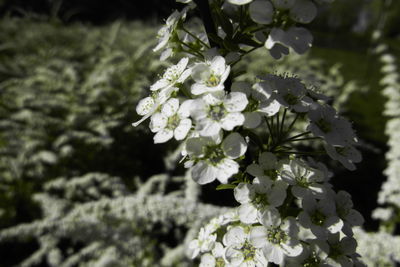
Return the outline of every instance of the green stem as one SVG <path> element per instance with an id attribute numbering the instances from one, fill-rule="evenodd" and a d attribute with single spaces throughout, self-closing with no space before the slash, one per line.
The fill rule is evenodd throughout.
<path id="1" fill-rule="evenodd" d="M 197 40 L 204 46 L 207 48 L 210 48 L 210 46 L 204 42 L 198 37 L 182 26 L 183 31 L 184 31 Z"/>
<path id="2" fill-rule="evenodd" d="M 309 131 L 302 133 L 286 139 L 282 142 L 287 142 L 302 136 L 307 135 L 311 133 L 312 132 Z"/>
<path id="3" fill-rule="evenodd" d="M 274 139 L 271 126 L 268 120 L 270 118 L 266 117 L 265 118 L 265 122 L 266 120 L 267 125 L 270 135 L 272 143 L 274 143 Z"/>

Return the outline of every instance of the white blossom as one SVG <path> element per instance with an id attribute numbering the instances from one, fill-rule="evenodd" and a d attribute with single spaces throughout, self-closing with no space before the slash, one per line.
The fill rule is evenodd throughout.
<path id="1" fill-rule="evenodd" d="M 355 170 L 356 168 L 354 164 L 360 162 L 362 159 L 361 153 L 353 146 L 351 145 L 344 145 L 346 146 L 336 145 L 334 146 L 329 144 L 325 144 L 324 146 L 327 153 L 332 159 L 337 160 L 345 167 L 350 170 Z"/>
<path id="2" fill-rule="evenodd" d="M 171 98 L 162 106 L 161 111 L 156 113 L 152 115 L 151 120 L 149 126 L 152 132 L 157 133 L 154 137 L 154 143 L 163 143 L 169 140 L 174 137 L 177 140 L 183 140 L 186 136 L 190 129 L 192 124 L 190 119 L 188 118 L 189 114 L 189 107 L 192 101 L 187 99 L 180 107 L 178 98 Z"/>
<path id="3" fill-rule="evenodd" d="M 276 100 L 271 97 L 272 93 L 271 89 L 269 87 L 265 86 L 263 82 L 257 83 L 252 87 L 247 83 L 245 82 L 234 82 L 231 87 L 232 92 L 242 92 L 246 94 L 248 101 L 247 107 L 243 112 L 245 119 L 243 125 L 244 127 L 253 129 L 260 125 L 262 121 L 262 115 L 269 116 L 273 116 L 279 111 L 280 105 Z"/>
<path id="4" fill-rule="evenodd" d="M 308 116 L 310 120 L 310 125 L 306 128 L 310 131 L 316 136 L 323 137 L 328 144 L 332 145 L 336 145 L 343 146 L 354 143 L 355 135 L 352 129 L 351 125 L 349 121 L 341 117 L 340 118 L 333 107 L 326 105 L 320 105 L 313 109 L 308 112 Z"/>
<path id="5" fill-rule="evenodd" d="M 192 177 L 197 183 L 202 184 L 209 183 L 217 179 L 222 183 L 226 183 L 230 177 L 238 172 L 239 168 L 239 164 L 234 159 L 244 155 L 247 148 L 247 143 L 241 135 L 235 132 L 234 132 L 229 135 L 220 143 L 209 137 L 203 137 L 191 138 L 187 140 L 186 149 L 191 161 L 185 162 L 185 167 L 191 167 L 193 164 L 192 171 Z"/>
<path id="6" fill-rule="evenodd" d="M 196 129 L 201 136 L 214 136 L 220 133 L 221 130 L 232 131 L 234 127 L 242 125 L 245 119 L 244 115 L 241 113 L 247 105 L 248 101 L 245 94 L 240 92 L 232 92 L 222 97 L 214 97 L 210 95 L 206 95 L 205 97 L 196 99 L 192 102 L 191 109 L 191 116 L 196 122 Z"/>
<path id="7" fill-rule="evenodd" d="M 186 57 L 180 60 L 177 64 L 170 67 L 166 70 L 162 77 L 162 78 L 152 85 L 151 85 L 150 89 L 151 91 L 155 91 L 159 90 L 166 89 L 173 86 L 175 87 L 179 84 L 183 83 L 190 75 L 191 70 L 190 69 L 186 69 L 189 59 Z"/>
<path id="8" fill-rule="evenodd" d="M 200 95 L 206 93 L 221 91 L 224 89 L 224 83 L 228 76 L 230 72 L 230 66 L 227 66 L 225 60 L 222 56 L 216 56 L 212 59 L 213 60 L 195 64 L 192 68 L 191 75 L 195 82 L 191 87 L 192 94 L 196 95 Z"/>
<path id="9" fill-rule="evenodd" d="M 279 213 L 276 209 L 272 208 L 265 211 L 260 218 L 262 225 L 251 228 L 250 233 L 250 243 L 256 248 L 261 248 L 268 261 L 279 265 L 283 263 L 285 257 L 293 257 L 297 256 L 302 252 L 303 248 L 297 238 L 298 228 L 293 217 L 288 217 L 282 220 Z"/>
<path id="10" fill-rule="evenodd" d="M 249 12 L 251 19 L 257 23 L 262 24 L 268 24 L 272 23 L 274 14 L 274 8 L 270 1 L 266 0 L 254 0 L 249 6 Z"/>
<path id="11" fill-rule="evenodd" d="M 280 173 L 282 180 L 283 180 L 292 186 L 291 193 L 296 197 L 301 199 L 307 196 L 312 196 L 319 199 L 324 198 L 327 192 L 325 186 L 321 183 L 325 182 L 325 178 L 323 172 L 317 169 L 312 168 L 303 162 L 297 159 L 289 161 L 289 164 L 283 164 Z"/>
<path id="12" fill-rule="evenodd" d="M 335 201 L 327 197 L 318 201 L 311 196 L 303 197 L 301 204 L 303 209 L 298 216 L 299 224 L 304 227 L 310 229 L 313 234 L 318 238 L 323 240 L 326 239 L 329 233 L 333 234 L 340 232 L 343 226 L 343 222 L 336 213 Z"/>

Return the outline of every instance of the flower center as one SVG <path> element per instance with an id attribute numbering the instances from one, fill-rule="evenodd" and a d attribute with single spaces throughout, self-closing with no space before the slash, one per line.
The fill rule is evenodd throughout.
<path id="1" fill-rule="evenodd" d="M 175 82 L 179 78 L 180 74 L 177 66 L 171 66 L 171 67 L 167 69 L 163 76 L 163 78 L 171 83 Z"/>
<path id="2" fill-rule="evenodd" d="M 294 105 L 298 103 L 299 99 L 300 98 L 290 93 L 287 93 L 287 94 L 283 96 L 283 99 L 290 105 Z"/>
<path id="3" fill-rule="evenodd" d="M 256 193 L 256 194 L 253 200 L 252 199 L 252 204 L 253 204 L 258 208 L 260 209 L 268 205 L 269 204 L 267 194 L 260 194 Z"/>
<path id="4" fill-rule="evenodd" d="M 321 262 L 319 258 L 315 255 L 315 252 L 313 252 L 313 254 L 308 258 L 304 261 L 303 260 L 302 266 L 305 267 L 319 267 Z"/>
<path id="5" fill-rule="evenodd" d="M 206 146 L 205 149 L 205 157 L 212 165 L 216 165 L 222 161 L 225 157 L 224 151 L 218 146 Z"/>
<path id="6" fill-rule="evenodd" d="M 347 153 L 347 149 L 348 150 L 346 147 L 342 147 L 338 146 L 339 147 L 335 147 L 336 152 L 340 155 L 346 157 Z"/>
<path id="7" fill-rule="evenodd" d="M 321 226 L 323 225 L 326 218 L 326 216 L 324 214 L 317 210 L 318 211 L 315 211 L 311 217 L 311 222 L 315 225 Z"/>
<path id="8" fill-rule="evenodd" d="M 221 257 L 217 258 L 216 259 L 215 266 L 218 267 L 223 267 L 225 266 L 225 262 L 223 258 Z"/>
<path id="9" fill-rule="evenodd" d="M 178 114 L 176 114 L 168 118 L 167 125 L 166 129 L 167 128 L 173 130 L 179 126 L 180 122 L 180 116 L 179 118 Z"/>
<path id="10" fill-rule="evenodd" d="M 259 108 L 260 101 L 250 96 L 248 99 L 248 101 L 249 101 L 245 111 L 249 112 L 253 112 L 258 110 Z"/>
<path id="11" fill-rule="evenodd" d="M 211 74 L 206 82 L 205 81 L 206 86 L 211 87 L 215 87 L 219 85 L 220 81 L 220 76 L 213 74 Z"/>
<path id="12" fill-rule="evenodd" d="M 316 122 L 315 123 L 319 128 L 322 132 L 327 133 L 331 131 L 332 129 L 331 124 L 327 121 L 322 118 L 320 119 Z"/>
<path id="13" fill-rule="evenodd" d="M 295 177 L 297 185 L 301 187 L 307 188 L 309 187 L 311 183 L 308 181 L 307 176 L 308 172 L 307 174 L 300 177 L 296 177 L 296 179 Z"/>
<path id="14" fill-rule="evenodd" d="M 226 114 L 227 113 L 222 103 L 218 105 L 212 106 L 211 105 L 208 113 L 210 118 L 215 121 L 220 121 Z"/>
<path id="15" fill-rule="evenodd" d="M 287 240 L 287 236 L 285 232 L 283 231 L 278 227 L 274 228 L 270 228 L 268 231 L 267 236 L 267 240 L 271 243 L 275 244 L 279 244 L 284 242 Z"/>
<path id="16" fill-rule="evenodd" d="M 254 259 L 255 255 L 255 247 L 251 245 L 251 244 L 246 241 L 241 249 L 242 252 L 244 257 L 244 261 L 250 261 Z"/>

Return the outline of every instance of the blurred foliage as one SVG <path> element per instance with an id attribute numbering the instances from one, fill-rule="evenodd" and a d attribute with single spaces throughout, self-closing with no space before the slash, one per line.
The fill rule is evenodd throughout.
<path id="1" fill-rule="evenodd" d="M 22 221 L 28 221 L 37 216 L 37 211 L 32 207 L 33 203 L 27 200 L 33 192 L 40 191 L 43 182 L 61 176 L 65 177 L 78 176 L 92 171 L 103 172 L 121 177 L 130 185 L 134 176 L 145 177 L 164 170 L 162 160 L 164 147 L 153 148 L 150 152 L 147 148 L 153 141 L 145 126 L 134 130 L 130 123 L 137 119 L 135 108 L 137 101 L 160 69 L 161 65 L 150 51 L 155 30 L 139 23 L 116 23 L 103 27 L 93 27 L 80 24 L 66 26 L 22 19 L 10 18 L 0 21 L 0 40 L 7 40 L 2 43 L 0 53 L 0 116 L 1 147 L 0 170 L 1 175 L 0 192 L 0 206 L 3 211 L 0 218 L 0 227 L 12 225 Z"/>

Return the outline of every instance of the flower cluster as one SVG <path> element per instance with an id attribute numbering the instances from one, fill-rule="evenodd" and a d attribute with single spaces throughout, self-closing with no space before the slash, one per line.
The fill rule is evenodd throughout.
<path id="1" fill-rule="evenodd" d="M 326 98 L 310 89 L 297 76 L 270 74 L 256 78 L 253 83 L 237 80 L 237 75 L 233 68 L 243 55 L 259 47 L 265 46 L 275 58 L 288 53 L 290 48 L 299 53 L 304 53 L 311 45 L 312 36 L 305 28 L 297 27 L 296 23 L 305 24 L 313 20 L 317 12 L 315 4 L 309 0 L 213 0 L 207 10 L 208 1 L 179 1 L 188 4 L 181 12 L 175 12 L 160 31 L 159 43 L 156 48 L 167 47 L 167 51 L 185 52 L 188 56 L 166 70 L 161 79 L 150 87 L 151 95 L 141 100 L 137 107 L 138 114 L 143 116 L 134 126 L 150 118 L 150 130 L 155 133 L 154 143 L 163 143 L 173 138 L 183 142 L 182 151 L 184 166 L 190 169 L 193 180 L 200 184 L 208 184 L 217 180 L 221 183 L 216 189 L 233 189 L 234 197 L 240 204 L 232 214 L 220 216 L 201 229 L 197 238 L 188 245 L 191 259 L 201 255 L 201 266 L 267 266 L 269 262 L 280 265 L 297 266 L 351 266 L 361 264 L 355 251 L 356 247 L 352 227 L 362 225 L 363 217 L 354 209 L 350 196 L 345 192 L 335 192 L 329 182 L 331 175 L 325 165 L 308 156 L 327 154 L 351 170 L 355 169 L 355 164 L 361 160 L 361 155 L 356 148 L 357 139 L 350 122 L 342 117 L 326 102 Z M 190 32 L 184 22 L 188 11 L 197 6 L 193 2 L 197 3 L 201 12 L 215 20 L 205 26 L 207 39 L 202 34 Z M 326 150 L 316 152 L 305 150 L 299 144 L 306 140 L 313 142 Z M 188 34 L 187 38 L 182 39 L 181 33 Z M 215 26 L 215 32 L 209 32 L 210 28 Z M 298 127 L 298 122 L 303 122 L 303 127 Z"/>

